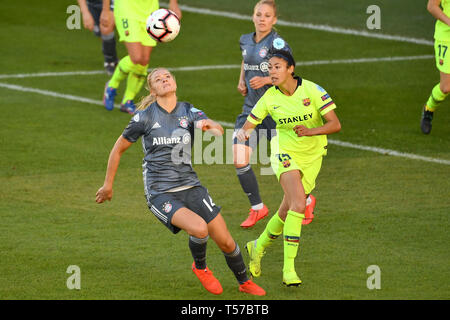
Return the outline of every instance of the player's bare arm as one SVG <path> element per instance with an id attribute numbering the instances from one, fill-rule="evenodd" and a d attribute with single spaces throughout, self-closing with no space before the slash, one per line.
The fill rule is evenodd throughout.
<path id="1" fill-rule="evenodd" d="M 240 92 L 242 96 L 246 96 L 248 91 L 245 81 L 244 60 L 243 62 L 242 60 L 241 67 L 241 68 L 239 80 L 237 88 L 239 92 Z"/>
<path id="2" fill-rule="evenodd" d="M 272 83 L 271 78 L 268 76 L 264 77 L 256 76 L 252 78 L 249 83 L 250 83 L 251 88 L 256 90 L 257 89 L 261 88 L 266 85 L 271 85 Z"/>
<path id="3" fill-rule="evenodd" d="M 97 191 L 96 196 L 96 203 L 102 203 L 107 200 L 111 200 L 113 195 L 113 184 L 114 180 L 120 161 L 122 154 L 133 144 L 121 136 L 117 140 L 109 156 L 107 168 L 105 180 L 103 186 Z"/>
<path id="4" fill-rule="evenodd" d="M 296 125 L 293 129 L 299 137 L 305 136 L 322 135 L 326 135 L 334 133 L 339 132 L 341 128 L 340 122 L 334 110 L 331 110 L 323 116 L 326 122 L 323 126 L 318 127 L 314 128 L 307 128 L 302 125 Z"/>
<path id="5" fill-rule="evenodd" d="M 95 25 L 94 19 L 89 11 L 86 1 L 87 0 L 78 0 L 79 7 L 82 14 L 83 24 L 84 28 L 90 30 L 91 32 L 94 28 L 94 24 Z"/>
<path id="6" fill-rule="evenodd" d="M 224 130 L 222 126 L 218 123 L 210 119 L 203 119 L 196 122 L 196 127 L 202 130 L 202 131 L 206 131 L 210 133 L 215 136 L 222 136 L 224 132 Z"/>
<path id="7" fill-rule="evenodd" d="M 432 16 L 446 24 L 450 26 L 450 18 L 446 15 L 444 13 L 440 7 L 441 0 L 429 0 L 427 5 L 427 9 L 430 13 Z"/>

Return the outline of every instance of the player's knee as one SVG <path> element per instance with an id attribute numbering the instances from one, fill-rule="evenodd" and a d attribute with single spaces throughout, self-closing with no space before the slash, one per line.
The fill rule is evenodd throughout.
<path id="1" fill-rule="evenodd" d="M 146 63 L 143 63 L 145 59 L 143 55 L 144 54 L 133 54 L 135 55 L 130 55 L 130 60 L 131 60 L 133 64 L 137 64 L 146 65 Z"/>
<path id="2" fill-rule="evenodd" d="M 244 159 L 234 159 L 233 163 L 236 169 L 240 169 L 245 168 L 249 165 L 248 161 L 242 160 Z"/>
<path id="3" fill-rule="evenodd" d="M 442 83 L 441 81 L 440 85 L 440 89 L 442 92 L 442 93 L 446 94 L 450 93 L 450 82 L 446 82 Z"/>
<path id="4" fill-rule="evenodd" d="M 218 245 L 222 252 L 229 253 L 235 250 L 236 244 L 232 237 L 228 237 L 227 239 L 218 244 Z"/>
<path id="5" fill-rule="evenodd" d="M 204 238 L 208 236 L 208 228 L 206 222 L 203 221 L 202 223 L 197 223 L 189 228 L 188 233 L 189 234 L 197 238 Z"/>

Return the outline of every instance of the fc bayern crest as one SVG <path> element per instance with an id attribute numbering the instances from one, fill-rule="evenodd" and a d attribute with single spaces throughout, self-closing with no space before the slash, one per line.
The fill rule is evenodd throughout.
<path id="1" fill-rule="evenodd" d="M 268 48 L 264 46 L 264 47 L 261 48 L 259 52 L 259 56 L 262 58 L 266 57 L 266 56 L 268 52 Z"/>
<path id="2" fill-rule="evenodd" d="M 182 128 L 187 128 L 188 126 L 188 122 L 186 118 L 181 118 L 179 123 Z"/>
<path id="3" fill-rule="evenodd" d="M 164 212 L 168 213 L 172 210 L 172 206 L 170 202 L 166 202 L 164 203 L 162 208 Z"/>

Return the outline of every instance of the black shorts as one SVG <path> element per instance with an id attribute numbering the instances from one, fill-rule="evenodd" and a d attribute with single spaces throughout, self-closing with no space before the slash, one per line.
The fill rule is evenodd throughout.
<path id="1" fill-rule="evenodd" d="M 152 196 L 146 201 L 151 212 L 174 234 L 178 233 L 181 229 L 171 224 L 172 218 L 175 212 L 181 208 L 186 208 L 192 211 L 201 217 L 207 223 L 213 220 L 220 212 L 221 207 L 214 204 L 206 188 L 202 186 L 196 186 L 185 190 L 176 192 L 168 192 Z"/>
<path id="2" fill-rule="evenodd" d="M 255 149 L 256 145 L 259 143 L 260 139 L 263 135 L 270 141 L 275 134 L 276 124 L 274 120 L 268 115 L 262 122 L 261 124 L 257 125 L 255 129 L 252 133 L 253 137 L 252 137 L 244 142 L 239 142 L 234 133 L 233 138 L 233 144 L 244 144 L 251 147 L 253 149 Z M 237 118 L 235 124 L 235 134 L 238 129 L 242 128 L 249 114 L 241 113 Z"/>

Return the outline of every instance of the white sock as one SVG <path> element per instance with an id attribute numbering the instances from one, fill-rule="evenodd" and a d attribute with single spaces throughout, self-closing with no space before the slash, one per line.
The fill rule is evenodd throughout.
<path id="1" fill-rule="evenodd" d="M 259 210 L 263 209 L 263 203 L 258 204 L 250 207 L 254 210 Z"/>

